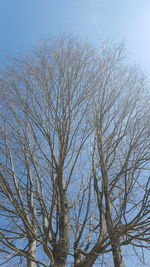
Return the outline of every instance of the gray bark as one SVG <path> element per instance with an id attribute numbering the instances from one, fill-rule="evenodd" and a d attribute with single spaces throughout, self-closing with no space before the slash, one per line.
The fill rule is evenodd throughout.
<path id="1" fill-rule="evenodd" d="M 112 250 L 114 263 L 114 267 L 124 267 L 124 265 L 122 255 L 121 250 L 119 245 L 113 244 L 112 246 Z"/>

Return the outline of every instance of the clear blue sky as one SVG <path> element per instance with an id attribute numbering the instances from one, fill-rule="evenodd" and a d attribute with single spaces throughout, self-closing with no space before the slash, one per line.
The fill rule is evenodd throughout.
<path id="1" fill-rule="evenodd" d="M 116 41 L 125 40 L 126 45 L 132 61 L 139 63 L 143 70 L 150 73 L 150 55 L 149 51 L 150 45 L 150 0 L 0 0 L 0 32 L 1 36 L 0 45 L 0 59 L 4 59 L 6 54 L 12 52 L 10 53 L 18 52 L 24 49 L 28 49 L 30 45 L 35 43 L 41 39 L 46 38 L 52 34 L 56 35 L 61 32 L 70 33 L 89 38 L 91 41 L 95 42 L 100 39 L 111 38 Z"/>
<path id="2" fill-rule="evenodd" d="M 29 48 L 43 38 L 47 38 L 51 35 L 57 35 L 62 32 L 74 34 L 82 37 L 86 37 L 95 44 L 98 40 L 110 38 L 117 42 L 124 40 L 132 62 L 137 62 L 146 73 L 150 74 L 150 0 L 0 0 L 0 59 L 5 65 L 5 56 L 10 53 L 17 53 Z M 135 264 L 131 266 L 137 266 Z"/>

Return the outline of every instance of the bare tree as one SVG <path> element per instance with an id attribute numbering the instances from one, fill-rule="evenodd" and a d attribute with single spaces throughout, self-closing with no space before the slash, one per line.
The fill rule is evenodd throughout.
<path id="1" fill-rule="evenodd" d="M 28 267 L 43 266 L 59 267 L 72 266 L 76 267 L 93 266 L 97 263 L 104 265 L 107 257 L 112 255 L 112 261 L 115 267 L 124 267 L 122 247 L 126 246 L 144 249 L 149 248 L 150 231 L 149 200 L 149 176 L 150 146 L 149 135 L 150 131 L 148 83 L 137 67 L 129 66 L 125 63 L 123 45 L 113 46 L 105 43 L 99 51 L 86 43 L 79 42 L 73 38 L 60 37 L 59 39 L 47 42 L 33 49 L 32 53 L 26 55 L 19 59 L 14 59 L 6 70 L 0 73 L 1 107 L 0 114 L 1 118 L 0 139 L 1 152 L 0 157 L 0 232 L 1 254 L 4 262 L 21 262 L 20 266 L 27 265 Z"/>

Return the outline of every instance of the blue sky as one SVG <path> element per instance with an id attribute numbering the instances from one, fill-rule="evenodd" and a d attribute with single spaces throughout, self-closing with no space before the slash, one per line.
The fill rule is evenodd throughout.
<path id="1" fill-rule="evenodd" d="M 62 32 L 75 34 L 79 36 L 86 37 L 93 42 L 96 42 L 101 39 L 110 38 L 117 42 L 124 40 L 131 60 L 140 64 L 142 69 L 148 73 L 150 73 L 150 21 L 150 0 L 0 0 L 0 31 L 1 35 L 0 48 L 0 59 L 3 60 L 8 53 L 16 53 L 28 48 L 33 44 L 37 43 L 38 41 L 51 35 L 57 35 Z"/>

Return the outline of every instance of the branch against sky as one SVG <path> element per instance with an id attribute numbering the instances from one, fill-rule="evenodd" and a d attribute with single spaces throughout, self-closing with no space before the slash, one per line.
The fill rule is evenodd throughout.
<path id="1" fill-rule="evenodd" d="M 71 37 L 60 36 L 57 40 L 50 40 L 34 48 L 32 52 L 19 59 L 13 59 L 9 67 L 0 74 L 1 106 L 0 114 L 1 118 L 0 141 L 1 150 L 0 159 L 0 212 L 1 216 L 0 229 L 0 239 L 4 261 L 19 261 L 20 258 L 27 262 L 27 267 L 33 267 L 37 265 L 54 267 L 65 266 L 71 262 L 75 267 L 94 266 L 94 263 L 99 263 L 107 261 L 107 255 L 111 255 L 115 266 L 124 266 L 122 247 L 130 245 L 134 247 L 149 248 L 149 162 L 150 158 L 149 135 L 150 130 L 148 84 L 146 79 L 137 68 L 125 64 L 123 45 L 114 46 L 105 42 L 99 50 L 94 48 L 89 44 L 78 41 Z"/>

